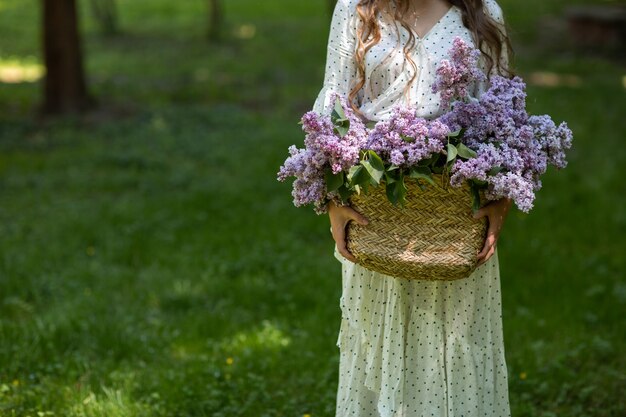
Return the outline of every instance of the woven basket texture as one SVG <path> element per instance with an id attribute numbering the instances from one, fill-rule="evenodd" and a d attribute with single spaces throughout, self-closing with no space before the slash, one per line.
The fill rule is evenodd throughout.
<path id="1" fill-rule="evenodd" d="M 392 204 L 385 195 L 385 183 L 369 187 L 368 193 L 353 194 L 350 198 L 350 206 L 370 220 L 367 225 L 360 225 L 353 220 L 348 223 L 346 239 L 348 249 L 363 267 L 386 275 L 413 280 L 456 280 L 468 277 L 477 268 L 477 254 L 484 245 L 487 227 L 487 218 L 474 219 L 472 215 L 472 198 L 468 184 L 458 188 L 450 186 L 442 175 L 433 175 L 436 185 L 427 184 L 423 191 L 413 178 L 404 178 L 408 190 L 404 208 Z M 486 201 L 481 191 L 481 202 Z"/>

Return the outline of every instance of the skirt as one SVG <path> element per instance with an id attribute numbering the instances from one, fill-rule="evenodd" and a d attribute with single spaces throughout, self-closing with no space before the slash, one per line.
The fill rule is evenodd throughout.
<path id="1" fill-rule="evenodd" d="M 337 341 L 340 352 L 339 375 L 336 409 L 336 417 L 479 417 L 510 417 L 506 363 L 503 340 L 498 255 L 497 250 L 492 257 L 466 278 L 453 281 L 406 280 L 371 271 L 344 258 L 334 247 L 334 256 L 342 264 L 341 324 Z"/>

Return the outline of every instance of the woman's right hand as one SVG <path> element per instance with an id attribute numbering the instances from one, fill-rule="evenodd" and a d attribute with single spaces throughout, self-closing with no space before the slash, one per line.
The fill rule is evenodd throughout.
<path id="1" fill-rule="evenodd" d="M 367 218 L 349 206 L 338 206 L 332 201 L 328 203 L 328 212 L 330 220 L 332 236 L 336 243 L 338 252 L 347 259 L 353 262 L 356 262 L 356 258 L 348 251 L 346 243 L 346 227 L 349 221 L 353 220 L 362 225 L 367 225 L 369 221 Z"/>

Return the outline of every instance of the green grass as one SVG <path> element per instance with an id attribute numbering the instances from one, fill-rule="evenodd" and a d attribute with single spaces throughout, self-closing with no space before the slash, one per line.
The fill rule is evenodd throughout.
<path id="1" fill-rule="evenodd" d="M 290 185 L 275 182 L 275 173 L 287 154 L 286 147 L 303 139 L 296 120 L 309 109 L 321 85 L 328 24 L 324 1 L 227 1 L 228 37 L 222 45 L 208 45 L 204 39 L 204 1 L 127 0 L 119 2 L 123 34 L 110 39 L 99 37 L 85 2 L 81 1 L 90 87 L 104 109 L 87 118 L 37 122 L 31 111 L 39 99 L 39 83 L 0 84 L 0 416 L 333 416 L 337 383 L 340 276 L 326 217 L 291 206 Z M 579 87 L 529 87 L 529 104 L 533 113 L 550 113 L 558 120 L 567 120 L 576 134 L 568 168 L 548 174 L 531 215 L 512 211 L 500 241 L 503 318 L 513 417 L 619 416 L 626 409 L 625 306 L 626 200 L 623 193 L 626 92 L 623 86 L 624 67 L 601 58 L 547 50 L 527 36 L 540 13 L 557 13 L 567 1 L 500 1 L 521 47 L 517 63 L 522 76 L 541 71 L 578 76 Z M 0 0 L 0 64 L 39 65 L 37 4 L 34 0 Z M 256 35 L 248 40 L 235 37 L 241 25 L 253 25 Z"/>

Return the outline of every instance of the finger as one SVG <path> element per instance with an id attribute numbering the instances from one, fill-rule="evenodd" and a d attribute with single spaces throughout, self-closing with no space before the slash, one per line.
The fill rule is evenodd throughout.
<path id="1" fill-rule="evenodd" d="M 336 243 L 338 252 L 347 259 L 353 262 L 356 262 L 356 258 L 348 251 L 346 243 L 345 227 L 347 220 L 343 223 L 343 227 L 333 227 L 333 237 Z"/>
<path id="2" fill-rule="evenodd" d="M 495 252 L 495 246 L 496 245 L 492 246 L 486 255 L 482 259 L 479 263 L 481 265 L 487 262 Z"/>
<path id="3" fill-rule="evenodd" d="M 484 256 L 478 256 L 477 259 L 477 265 L 481 265 L 484 261 Z M 488 253 L 488 250 L 487 251 Z"/>
<path id="4" fill-rule="evenodd" d="M 345 243 L 343 245 L 337 244 L 338 250 L 339 253 L 347 259 L 355 263 L 357 261 L 355 257 L 349 252 Z"/>
<path id="5" fill-rule="evenodd" d="M 485 243 L 482 250 L 481 250 L 478 255 L 481 256 L 487 253 L 488 247 L 494 243 L 497 237 L 497 226 L 494 221 L 492 221 L 491 217 L 488 217 L 487 222 L 488 227 L 487 228 Z"/>
<path id="6" fill-rule="evenodd" d="M 491 249 L 491 247 L 489 247 L 484 255 L 480 256 L 477 258 L 478 262 L 478 266 L 482 265 L 486 260 L 486 256 L 489 252 Z"/>
<path id="7" fill-rule="evenodd" d="M 491 248 L 487 255 L 485 257 L 485 262 L 487 261 L 494 255 L 496 246 L 495 243 Z"/>
<path id="8" fill-rule="evenodd" d="M 488 233 L 486 240 L 485 238 L 485 243 L 481 251 L 477 254 L 478 258 L 481 258 L 485 256 L 491 247 L 495 242 L 496 239 L 494 234 L 492 234 Z"/>
<path id="9" fill-rule="evenodd" d="M 369 221 L 366 217 L 351 207 L 347 206 L 348 210 L 347 211 L 349 218 L 354 220 L 358 223 L 362 225 L 366 225 L 370 222 Z"/>

